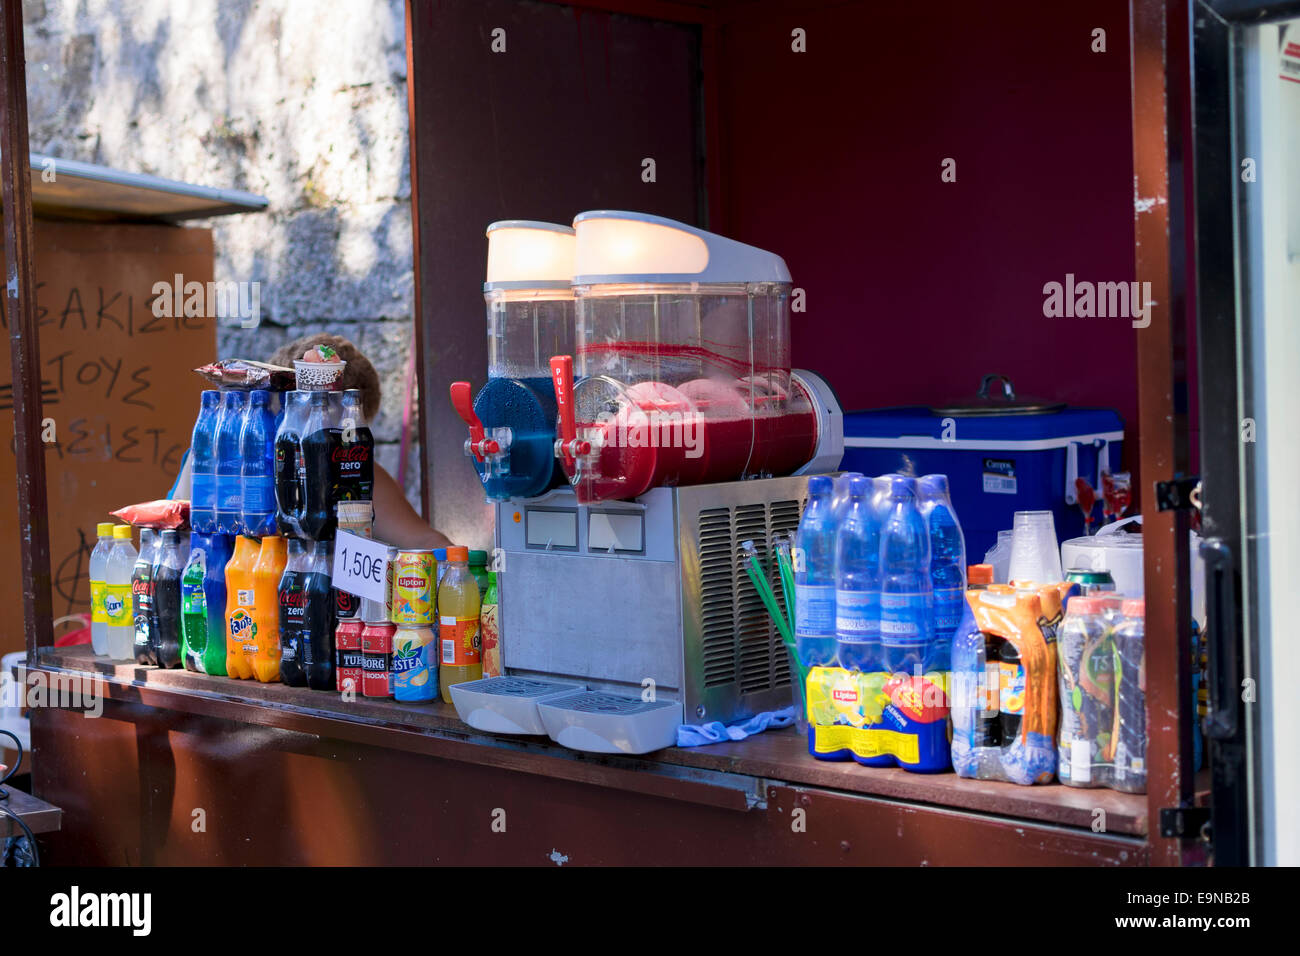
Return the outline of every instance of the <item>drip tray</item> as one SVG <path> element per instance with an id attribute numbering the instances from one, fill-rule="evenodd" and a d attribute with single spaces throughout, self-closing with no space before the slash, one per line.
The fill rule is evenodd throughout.
<path id="1" fill-rule="evenodd" d="M 505 676 L 488 678 L 450 685 L 453 703 L 461 720 L 475 729 L 496 733 L 545 735 L 549 732 L 538 709 L 540 701 L 566 696 L 585 689 L 584 684 Z"/>
<path id="2" fill-rule="evenodd" d="M 653 702 L 596 691 L 581 691 L 539 702 L 537 706 L 548 735 L 558 743 L 572 749 L 591 752 L 641 754 L 675 745 L 677 727 L 682 721 L 682 708 L 679 702 L 666 700 Z"/>

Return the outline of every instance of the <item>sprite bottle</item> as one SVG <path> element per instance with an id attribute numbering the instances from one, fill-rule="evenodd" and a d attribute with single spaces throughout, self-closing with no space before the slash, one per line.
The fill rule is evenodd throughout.
<path id="1" fill-rule="evenodd" d="M 204 674 L 203 657 L 208 638 L 207 609 L 204 582 L 206 570 L 206 557 L 204 549 L 196 549 L 192 553 L 181 580 L 181 656 L 185 669 Z"/>

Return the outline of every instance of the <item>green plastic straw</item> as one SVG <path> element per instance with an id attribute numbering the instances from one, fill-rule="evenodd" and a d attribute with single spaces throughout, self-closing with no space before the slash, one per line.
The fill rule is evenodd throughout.
<path id="1" fill-rule="evenodd" d="M 785 604 L 788 626 L 792 633 L 795 631 L 795 610 L 796 592 L 791 555 L 791 543 L 787 540 L 782 540 L 776 544 L 776 551 L 779 571 L 783 587 L 782 597 Z"/>
<path id="2" fill-rule="evenodd" d="M 798 668 L 801 686 L 806 685 L 807 669 L 799 658 L 793 636 L 793 629 L 778 606 L 775 595 L 767 580 L 752 541 L 747 541 L 742 544 L 742 549 L 749 560 L 746 566 L 746 571 L 751 581 L 777 627 L 782 639 Z"/>

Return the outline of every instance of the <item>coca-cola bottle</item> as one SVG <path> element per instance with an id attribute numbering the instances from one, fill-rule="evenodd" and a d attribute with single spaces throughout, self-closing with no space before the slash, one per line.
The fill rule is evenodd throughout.
<path id="1" fill-rule="evenodd" d="M 284 393 L 285 406 L 274 441 L 274 481 L 278 523 L 284 535 L 302 535 L 301 518 L 303 491 L 300 480 L 302 427 L 306 418 L 308 392 L 292 391 Z"/>
<path id="2" fill-rule="evenodd" d="M 154 606 L 154 587 L 153 578 L 159 540 L 152 528 L 142 528 L 140 532 L 140 548 L 132 573 L 131 584 L 134 631 L 134 655 L 137 663 L 143 665 L 157 665 L 156 642 L 153 637 L 157 626 L 156 610 Z"/>
<path id="3" fill-rule="evenodd" d="M 300 520 L 303 535 L 317 541 L 332 538 L 336 522 L 331 455 L 336 436 L 331 434 L 334 424 L 329 392 L 311 392 L 309 410 L 302 431 L 301 447 L 302 453 L 299 465 L 299 483 L 304 492 Z"/>
<path id="4" fill-rule="evenodd" d="M 371 501 L 373 497 L 374 472 L 373 449 L 374 443 L 371 431 L 365 421 L 361 405 L 361 392 L 355 388 L 343 392 L 339 438 L 331 453 L 333 469 L 334 501 Z"/>
<path id="5" fill-rule="evenodd" d="M 306 605 L 306 593 L 303 588 L 307 558 L 302 540 L 290 538 L 288 542 L 288 559 L 278 587 L 281 653 L 280 668 L 280 679 L 285 685 L 298 687 L 306 686 L 306 675 L 303 665 L 303 630 Z"/>
<path id="6" fill-rule="evenodd" d="M 311 556 L 304 575 L 305 609 L 302 628 L 302 646 L 307 686 L 317 690 L 336 690 L 334 633 L 335 627 L 335 606 L 331 588 L 332 572 L 332 557 L 329 542 L 319 540 L 313 543 Z"/>
<path id="7" fill-rule="evenodd" d="M 156 624 L 150 636 L 155 663 L 166 668 L 180 667 L 181 663 L 180 645 L 182 554 L 177 530 L 168 529 L 161 532 L 158 561 L 153 570 L 153 599 Z"/>

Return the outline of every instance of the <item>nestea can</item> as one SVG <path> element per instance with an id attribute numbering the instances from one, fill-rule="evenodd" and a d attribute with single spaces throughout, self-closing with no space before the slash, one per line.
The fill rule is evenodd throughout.
<path id="1" fill-rule="evenodd" d="M 427 626 L 415 627 L 399 626 L 393 634 L 391 664 L 393 697 L 399 701 L 422 702 L 434 699 L 439 694 L 437 648 L 433 629 Z"/>

